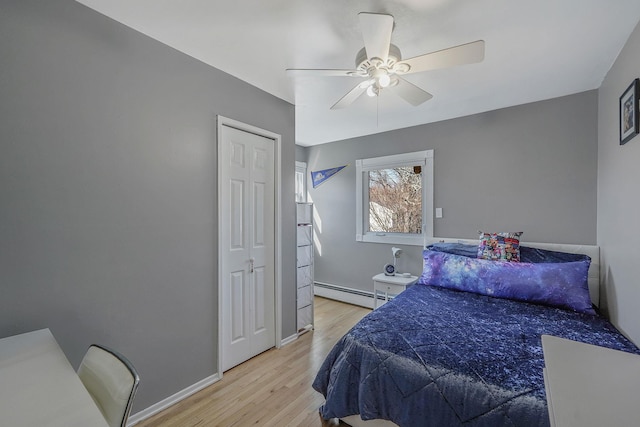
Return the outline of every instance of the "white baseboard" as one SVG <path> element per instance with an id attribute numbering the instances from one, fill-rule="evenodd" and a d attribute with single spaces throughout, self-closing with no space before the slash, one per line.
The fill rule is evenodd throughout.
<path id="1" fill-rule="evenodd" d="M 129 417 L 127 426 L 132 426 L 162 411 L 186 398 L 208 386 L 220 380 L 219 374 L 216 373 L 188 387 L 137 413 Z"/>
<path id="2" fill-rule="evenodd" d="M 321 286 L 314 286 L 314 295 L 364 307 L 367 308 L 373 308 L 373 292 L 365 292 L 345 287 L 322 282 L 314 282 Z M 360 295 L 360 293 L 370 294 L 370 296 L 364 295 Z M 322 285 L 329 286 L 330 288 L 323 287 Z M 358 294 L 352 292 L 358 292 Z"/>
<path id="3" fill-rule="evenodd" d="M 295 334 L 283 339 L 282 340 L 280 344 L 281 347 L 291 343 L 292 342 L 296 340 L 299 336 L 297 333 Z"/>
<path id="4" fill-rule="evenodd" d="M 164 410 L 221 379 L 217 373 L 198 382 L 151 406 L 129 417 L 127 425 L 129 427 L 134 425 Z M 368 308 L 373 308 L 373 296 L 356 295 L 348 291 L 352 289 L 329 284 L 325 284 L 335 289 L 329 289 L 317 286 L 314 286 L 314 294 L 323 297 Z M 284 346 L 298 339 L 299 335 L 297 333 L 281 340 L 280 346 Z M 362 291 L 353 290 L 358 292 Z M 316 282 L 322 284 L 322 282 Z"/>
<path id="5" fill-rule="evenodd" d="M 128 427 L 136 424 L 164 410 L 208 386 L 211 385 L 220 380 L 220 376 L 216 373 L 190 386 L 135 414 L 129 417 L 127 424 Z M 296 340 L 299 336 L 297 333 L 281 340 L 280 346 L 286 345 Z"/>

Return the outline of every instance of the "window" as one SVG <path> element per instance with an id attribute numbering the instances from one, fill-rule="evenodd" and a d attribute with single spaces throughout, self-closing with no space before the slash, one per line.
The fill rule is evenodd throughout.
<path id="1" fill-rule="evenodd" d="M 295 202 L 307 202 L 306 191 L 306 178 L 307 164 L 304 162 L 295 161 Z"/>
<path id="2" fill-rule="evenodd" d="M 423 245 L 424 237 L 433 237 L 433 150 L 424 151 L 374 158 L 357 160 L 356 197 L 356 237 L 356 241 L 398 244 Z"/>

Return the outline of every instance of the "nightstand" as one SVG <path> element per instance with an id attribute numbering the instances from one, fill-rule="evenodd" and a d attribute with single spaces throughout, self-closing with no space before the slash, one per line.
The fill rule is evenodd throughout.
<path id="1" fill-rule="evenodd" d="M 396 276 L 388 276 L 382 273 L 376 275 L 372 278 L 374 283 L 374 309 L 378 308 L 378 293 L 384 293 L 386 303 L 389 299 L 389 295 L 396 295 L 402 292 L 409 286 L 415 283 L 419 277 L 415 276 L 410 276 L 406 277 L 398 275 Z"/>

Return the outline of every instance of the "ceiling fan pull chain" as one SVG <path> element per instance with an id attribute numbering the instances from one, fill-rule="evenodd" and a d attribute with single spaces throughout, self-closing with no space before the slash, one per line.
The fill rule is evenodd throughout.
<path id="1" fill-rule="evenodd" d="M 376 127 L 379 128 L 379 103 L 380 95 L 379 93 L 377 97 L 376 95 Z"/>

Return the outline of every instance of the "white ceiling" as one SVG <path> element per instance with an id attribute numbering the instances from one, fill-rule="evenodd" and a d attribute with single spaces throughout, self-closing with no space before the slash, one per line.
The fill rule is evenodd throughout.
<path id="1" fill-rule="evenodd" d="M 351 0 L 77 0 L 82 3 L 128 26 L 289 102 L 296 105 L 296 143 L 307 146 L 443 120 L 598 88 L 640 18 L 640 0 L 397 0 L 377 1 Z M 434 95 L 433 99 L 415 108 L 393 94 L 384 93 L 378 98 L 360 97 L 350 108 L 330 111 L 331 106 L 360 81 L 351 77 L 289 77 L 286 68 L 355 68 L 355 55 L 364 44 L 360 33 L 358 12 L 390 13 L 396 20 L 391 42 L 399 47 L 406 58 L 481 39 L 486 41 L 485 60 L 480 63 L 410 75 L 405 78 Z"/>

